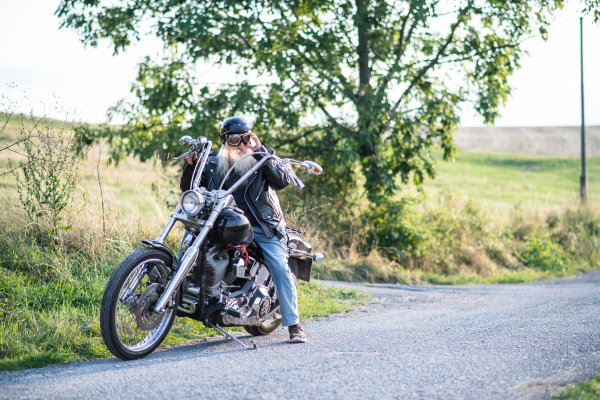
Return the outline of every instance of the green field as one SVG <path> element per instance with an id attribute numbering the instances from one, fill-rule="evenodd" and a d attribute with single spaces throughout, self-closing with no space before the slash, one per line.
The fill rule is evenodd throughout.
<path id="1" fill-rule="evenodd" d="M 504 208 L 518 202 L 527 207 L 561 206 L 575 204 L 579 199 L 579 181 L 581 173 L 581 158 L 570 157 L 505 154 L 483 153 L 460 151 L 453 162 L 444 162 L 437 154 L 437 177 L 425 184 L 425 193 L 434 194 L 451 187 L 466 195 L 478 197 Z M 600 158 L 588 158 L 587 162 L 588 190 L 590 202 L 595 203 L 595 194 L 600 193 Z"/>

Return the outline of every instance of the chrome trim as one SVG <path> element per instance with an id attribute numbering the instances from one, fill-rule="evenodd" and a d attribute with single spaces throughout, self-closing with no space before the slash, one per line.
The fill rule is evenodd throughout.
<path id="1" fill-rule="evenodd" d="M 172 214 L 172 216 L 171 217 L 159 235 L 159 236 L 154 240 L 160 244 L 164 244 L 164 241 L 173 227 L 176 221 Z M 179 213 L 181 210 L 181 204 L 178 204 L 174 213 L 175 214 Z"/>
<path id="2" fill-rule="evenodd" d="M 314 254 L 314 258 L 313 258 L 315 263 L 319 264 L 319 263 L 323 262 L 324 258 L 324 255 L 321 253 L 319 252 Z"/>
<path id="3" fill-rule="evenodd" d="M 190 282 L 187 282 L 186 289 L 186 293 L 193 295 L 197 297 L 199 296 L 201 287 L 197 286 Z"/>
<path id="4" fill-rule="evenodd" d="M 186 135 L 181 138 L 180 137 L 179 144 L 182 145 L 186 145 L 190 146 L 194 144 L 194 140 L 191 136 L 187 135 Z"/>
<path id="5" fill-rule="evenodd" d="M 197 220 L 191 219 L 188 215 L 184 214 L 174 214 L 171 216 L 177 220 L 182 221 L 183 221 L 199 226 L 207 226 L 212 227 L 212 224 L 208 225 L 207 224 L 205 220 Z"/>
<path id="6" fill-rule="evenodd" d="M 316 263 L 321 263 L 324 259 L 324 255 L 321 253 L 310 254 L 310 253 L 300 250 L 290 248 L 289 251 L 290 256 L 298 258 L 303 257 L 308 257 L 312 258 L 315 262 Z"/>
<path id="7" fill-rule="evenodd" d="M 183 212 L 187 215 L 194 216 L 199 214 L 202 209 L 202 208 L 204 201 L 204 197 L 202 193 L 199 192 L 201 191 L 195 190 L 187 190 L 181 195 L 180 200 L 180 204 Z M 197 212 L 192 213 L 188 213 L 183 206 L 183 201 L 185 197 L 189 195 L 189 193 L 193 193 L 197 196 L 198 200 L 197 202 L 194 202 L 194 206 L 197 207 Z"/>
<path id="8" fill-rule="evenodd" d="M 175 275 L 168 284 L 155 306 L 154 309 L 157 312 L 161 312 L 165 307 L 171 295 L 181 284 L 192 268 L 196 260 L 200 247 L 204 241 L 218 216 L 230 199 L 229 197 L 225 197 L 216 203 L 212 211 L 203 228 L 197 236 L 195 241 L 181 259 L 180 266 Z"/>
<path id="9" fill-rule="evenodd" d="M 182 301 L 183 305 L 178 306 L 178 310 L 185 313 L 190 314 L 194 314 L 196 311 L 196 304 L 195 302 L 185 298 L 183 298 Z"/>
<path id="10" fill-rule="evenodd" d="M 206 140 L 203 144 L 202 151 L 203 156 L 199 166 L 199 171 L 196 177 L 192 183 L 192 189 L 194 189 L 198 187 L 201 180 L 201 177 L 205 166 L 207 161 L 210 154 L 210 151 L 212 147 L 212 141 L 209 141 L 205 139 Z"/>

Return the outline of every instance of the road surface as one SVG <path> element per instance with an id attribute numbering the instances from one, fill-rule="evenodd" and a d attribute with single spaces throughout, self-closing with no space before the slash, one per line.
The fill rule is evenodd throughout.
<path id="1" fill-rule="evenodd" d="M 280 328 L 271 336 L 255 338 L 259 350 L 245 350 L 232 341 L 216 338 L 161 350 L 142 360 L 126 362 L 113 358 L 19 372 L 0 373 L 0 399 L 169 399 L 173 398 L 242 399 L 515 399 L 547 399 L 566 384 L 590 379 L 600 368 L 600 270 L 573 277 L 527 284 L 464 286 L 424 286 L 359 284 L 323 282 L 329 285 L 355 287 L 372 293 L 375 301 L 350 313 L 307 321 L 304 325 L 310 340 L 308 344 L 287 344 L 287 330 Z M 242 340 L 249 341 L 250 336 L 239 333 Z"/>

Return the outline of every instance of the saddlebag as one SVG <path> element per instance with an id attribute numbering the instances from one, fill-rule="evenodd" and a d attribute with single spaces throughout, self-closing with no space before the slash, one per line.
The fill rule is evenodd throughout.
<path id="1" fill-rule="evenodd" d="M 294 274 L 299 280 L 303 280 L 309 283 L 311 278 L 311 274 L 313 259 L 309 258 L 302 259 L 293 257 L 289 257 L 288 264 L 291 270 Z"/>

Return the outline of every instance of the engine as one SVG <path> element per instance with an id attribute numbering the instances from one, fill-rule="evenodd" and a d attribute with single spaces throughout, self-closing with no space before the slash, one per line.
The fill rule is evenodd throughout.
<path id="1" fill-rule="evenodd" d="M 223 318 L 223 323 L 229 325 L 259 325 L 268 314 L 271 308 L 271 299 L 268 293 L 268 288 L 252 281 L 247 281 L 243 287 L 239 291 L 232 293 L 225 298 L 225 309 L 237 311 L 239 317 L 230 312 L 225 314 Z"/>
<path id="2" fill-rule="evenodd" d="M 270 281 L 268 269 L 250 257 L 248 264 L 245 262 L 246 254 L 242 249 L 225 249 L 221 246 L 213 245 L 209 249 L 206 255 L 206 291 L 207 297 L 214 306 L 220 305 L 223 317 L 222 323 L 226 325 L 244 325 L 248 326 L 259 325 L 271 311 L 272 300 L 269 294 L 268 282 Z M 178 311 L 188 314 L 194 314 L 197 310 L 200 294 L 200 287 L 190 280 L 184 283 L 183 297 Z"/>

